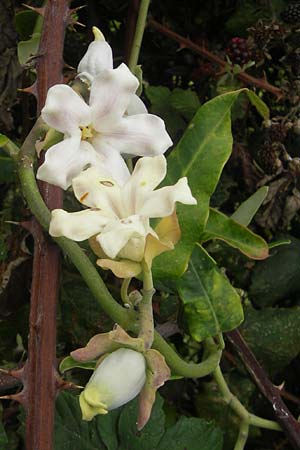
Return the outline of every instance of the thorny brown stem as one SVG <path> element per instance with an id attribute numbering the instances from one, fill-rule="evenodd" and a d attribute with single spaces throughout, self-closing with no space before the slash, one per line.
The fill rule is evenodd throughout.
<path id="1" fill-rule="evenodd" d="M 176 41 L 182 46 L 188 48 L 208 60 L 219 65 L 224 70 L 228 63 L 212 53 L 203 46 L 200 46 L 191 41 L 191 40 L 180 35 L 153 19 L 148 19 L 148 26 L 154 29 L 167 36 L 171 39 Z M 235 75 L 247 85 L 253 85 L 270 92 L 274 95 L 279 99 L 283 97 L 283 91 L 277 87 L 272 85 L 265 79 L 259 79 L 252 76 L 244 72 L 241 72 Z"/>
<path id="2" fill-rule="evenodd" d="M 269 379 L 265 371 L 259 363 L 238 330 L 234 330 L 225 334 L 239 355 L 245 366 L 261 392 L 271 404 L 275 417 L 282 428 L 294 449 L 299 450 L 300 448 L 300 424 L 293 416 L 282 400 L 279 389 L 273 385 L 273 384 Z"/>
<path id="3" fill-rule="evenodd" d="M 23 380 L 24 386 L 21 397 L 27 412 L 25 441 L 27 450 L 52 450 L 53 442 L 54 408 L 56 395 L 59 384 L 56 369 L 56 308 L 58 295 L 60 266 L 59 257 L 59 248 L 47 238 L 37 220 L 33 218 L 30 227 L 35 243 L 31 295 L 29 340 L 28 347 L 28 359 L 26 363 Z M 65 29 L 69 19 L 69 0 L 49 0 L 45 8 L 39 11 L 44 17 L 43 29 L 37 59 L 37 79 L 32 91 L 37 96 L 37 110 L 39 114 L 45 102 L 48 89 L 54 84 L 62 82 L 62 74 L 63 62 L 62 58 Z M 61 190 L 42 182 L 39 189 L 49 209 L 61 207 L 62 203 L 62 195 Z"/>

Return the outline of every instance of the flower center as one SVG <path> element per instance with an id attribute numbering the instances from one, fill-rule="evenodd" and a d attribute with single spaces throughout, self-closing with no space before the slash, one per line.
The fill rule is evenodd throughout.
<path id="1" fill-rule="evenodd" d="M 81 127 L 80 126 L 81 132 L 81 136 L 82 140 L 87 140 L 93 137 L 94 135 L 94 131 L 92 127 L 93 126 L 87 125 L 89 126 Z"/>

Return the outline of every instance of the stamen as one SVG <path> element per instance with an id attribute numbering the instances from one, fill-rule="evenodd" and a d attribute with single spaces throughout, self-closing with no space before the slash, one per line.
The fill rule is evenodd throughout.
<path id="1" fill-rule="evenodd" d="M 100 181 L 100 185 L 101 184 L 107 187 L 113 187 L 114 185 L 114 183 L 110 181 L 106 180 L 104 181 Z"/>
<path id="2" fill-rule="evenodd" d="M 89 194 L 89 192 L 84 193 L 82 196 L 81 196 L 79 200 L 81 201 L 79 202 L 83 202 Z"/>

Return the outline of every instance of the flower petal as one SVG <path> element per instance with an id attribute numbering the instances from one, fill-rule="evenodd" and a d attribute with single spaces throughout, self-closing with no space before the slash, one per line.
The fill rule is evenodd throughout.
<path id="1" fill-rule="evenodd" d="M 100 166 L 102 161 L 89 143 L 84 141 L 80 142 L 80 134 L 78 131 L 75 135 L 66 139 L 48 149 L 45 155 L 45 161 L 39 168 L 37 172 L 37 178 L 43 181 L 59 186 L 63 189 L 67 189 L 72 184 L 72 179 L 76 176 L 88 165 Z"/>
<path id="2" fill-rule="evenodd" d="M 119 186 L 107 171 L 102 167 L 96 168 L 92 167 L 80 173 L 80 175 L 73 179 L 72 185 L 76 198 L 84 205 L 94 208 L 100 208 L 109 216 L 113 218 L 122 217 L 122 210 L 121 191 Z"/>
<path id="3" fill-rule="evenodd" d="M 97 265 L 104 269 L 109 269 L 119 278 L 131 278 L 136 276 L 141 273 L 142 269 L 141 265 L 137 262 L 132 261 L 124 259 L 120 261 L 116 261 L 109 259 L 97 259 Z"/>
<path id="4" fill-rule="evenodd" d="M 136 261 L 140 261 L 143 257 L 145 242 L 145 237 L 148 233 L 147 228 L 138 216 L 133 216 L 117 221 L 111 221 L 105 228 L 102 233 L 98 235 L 96 239 L 100 244 L 103 250 L 110 258 L 114 259 L 130 240 L 134 238 L 134 241 L 130 243 L 130 251 L 126 252 L 123 252 L 122 257 L 128 259 Z"/>
<path id="5" fill-rule="evenodd" d="M 131 206 L 131 214 L 134 213 L 138 214 L 140 209 L 143 205 L 148 194 L 154 190 L 166 176 L 166 168 L 167 164 L 164 155 L 153 157 L 145 157 L 138 160 L 136 164 L 133 172 L 130 178 L 125 185 L 123 189 L 123 197 Z"/>
<path id="6" fill-rule="evenodd" d="M 92 115 L 93 127 L 99 132 L 111 130 L 117 122 L 121 119 L 130 103 L 139 83 L 136 77 L 133 75 L 125 64 L 121 64 L 117 69 L 103 70 L 94 80 L 91 87 L 90 100 L 89 104 L 90 104 Z"/>
<path id="7" fill-rule="evenodd" d="M 166 131 L 164 121 L 155 115 L 149 114 L 137 114 L 130 116 L 124 117 L 117 122 L 111 130 L 107 131 L 103 128 L 103 131 L 101 135 L 106 144 L 111 146 L 121 153 L 130 155 L 149 156 L 154 156 L 162 154 L 172 145 L 172 141 Z"/>
<path id="8" fill-rule="evenodd" d="M 79 63 L 77 71 L 80 78 L 86 78 L 91 83 L 95 77 L 100 74 L 102 70 L 109 69 L 113 69 L 113 59 L 112 50 L 109 44 L 105 41 L 96 40 L 90 44 L 85 54 Z"/>
<path id="9" fill-rule="evenodd" d="M 59 84 L 49 88 L 45 105 L 41 112 L 43 120 L 50 126 L 63 133 L 70 135 L 78 131 L 79 126 L 88 126 L 91 122 L 91 116 L 89 106 L 84 101 L 70 86 Z"/>
<path id="10" fill-rule="evenodd" d="M 100 133 L 91 140 L 91 142 L 95 150 L 101 158 L 103 166 L 111 175 L 114 180 L 121 186 L 129 179 L 130 173 L 125 161 L 118 151 L 111 147 L 106 145 Z"/>
<path id="11" fill-rule="evenodd" d="M 52 213 L 49 231 L 50 235 L 55 237 L 64 236 L 75 241 L 82 241 L 102 231 L 106 225 L 111 219 L 101 213 L 101 211 L 91 209 L 73 213 L 69 213 L 61 209 L 54 209 Z"/>
<path id="12" fill-rule="evenodd" d="M 155 191 L 148 195 L 148 198 L 146 199 L 144 204 L 139 211 L 139 214 L 149 217 L 153 218 L 164 217 L 168 216 L 172 214 L 174 210 L 176 201 L 184 204 L 193 205 L 197 204 L 197 200 L 193 197 L 190 189 L 187 182 L 187 177 L 182 178 L 173 186 L 164 187 Z"/>
<path id="13" fill-rule="evenodd" d="M 108 355 L 100 364 L 95 371 L 83 392 L 86 401 L 91 405 L 102 402 L 110 410 L 114 409 L 130 401 L 141 391 L 146 379 L 146 365 L 144 356 L 140 353 L 130 349 L 121 348 Z"/>
<path id="14" fill-rule="evenodd" d="M 129 116 L 139 114 L 147 114 L 148 112 L 146 107 L 142 100 L 137 96 L 139 95 L 134 95 L 132 98 L 130 103 L 126 111 L 126 114 Z"/>

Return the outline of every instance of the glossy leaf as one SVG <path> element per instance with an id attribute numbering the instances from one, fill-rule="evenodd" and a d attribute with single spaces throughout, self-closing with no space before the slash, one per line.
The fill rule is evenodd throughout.
<path id="1" fill-rule="evenodd" d="M 224 166 L 230 156 L 232 148 L 231 117 L 231 109 L 241 92 L 248 92 L 244 89 L 227 93 L 214 98 L 200 107 L 177 146 L 171 153 L 168 159 L 168 175 L 165 181 L 166 185 L 174 184 L 180 177 L 187 176 L 194 197 L 198 200 L 197 206 L 178 205 L 177 208 L 179 221 L 182 233 L 182 237 L 175 250 L 158 257 L 155 261 L 153 268 L 155 277 L 178 277 L 186 270 L 191 253 L 205 226 L 209 213 L 209 206 L 210 198 L 216 187 Z"/>
<path id="2" fill-rule="evenodd" d="M 232 214 L 231 219 L 241 224 L 241 225 L 248 226 L 253 218 L 265 199 L 268 193 L 268 187 L 264 186 L 259 189 L 238 207 L 238 209 Z"/>
<path id="3" fill-rule="evenodd" d="M 72 358 L 71 356 L 66 356 L 61 362 L 59 366 L 59 370 L 62 374 L 63 373 L 74 368 L 78 368 L 90 370 L 94 370 L 96 366 L 96 361 L 82 362 L 77 361 Z"/>
<path id="4" fill-rule="evenodd" d="M 247 228 L 241 225 L 217 210 L 210 208 L 209 216 L 203 235 L 200 240 L 204 241 L 212 239 L 219 239 L 224 241 L 229 245 L 239 250 L 247 256 L 254 259 L 263 259 L 267 258 L 269 253 L 268 248 L 268 244 L 260 237 Z"/>
<path id="5" fill-rule="evenodd" d="M 155 402 L 150 419 L 141 432 L 137 432 L 136 421 L 138 409 L 137 398 L 121 408 L 111 411 L 106 415 L 98 415 L 90 422 L 82 421 L 78 397 L 64 391 L 58 397 L 56 404 L 54 443 L 54 450 L 171 450 L 182 450 L 186 448 L 190 450 L 222 450 L 222 432 L 213 423 L 197 418 L 181 417 L 176 423 L 166 430 L 165 423 L 165 415 L 163 407 L 163 400 L 158 394 Z"/>
<path id="6" fill-rule="evenodd" d="M 245 321 L 241 327 L 241 331 L 245 339 L 268 372 L 273 374 L 281 370 L 289 364 L 300 352 L 300 308 L 266 308 L 258 310 L 248 307 L 245 313 Z"/>
<path id="7" fill-rule="evenodd" d="M 9 138 L 6 136 L 0 133 L 0 147 L 2 147 L 9 142 Z"/>
<path id="8" fill-rule="evenodd" d="M 225 277 L 218 269 L 214 261 L 201 246 L 197 245 L 194 250 L 191 258 L 188 270 L 178 282 L 178 291 L 183 303 L 185 315 L 190 335 L 197 341 L 201 341 L 216 334 L 234 329 L 243 321 L 243 311 L 239 297 L 236 291 Z"/>
<path id="9" fill-rule="evenodd" d="M 249 294 L 252 301 L 259 307 L 271 306 L 283 300 L 295 297 L 298 298 L 300 291 L 300 279 L 299 275 L 300 259 L 300 240 L 296 239 L 291 236 L 287 236 L 291 242 L 289 245 L 283 245 L 272 249 L 270 257 L 264 261 L 258 262 L 253 269 Z"/>
<path id="10" fill-rule="evenodd" d="M 159 444 L 156 450 L 180 450 L 184 449 L 193 450 L 222 450 L 223 438 L 221 431 L 214 424 L 214 422 L 208 422 L 202 419 L 191 417 L 181 417 L 177 423 L 168 429 Z"/>

